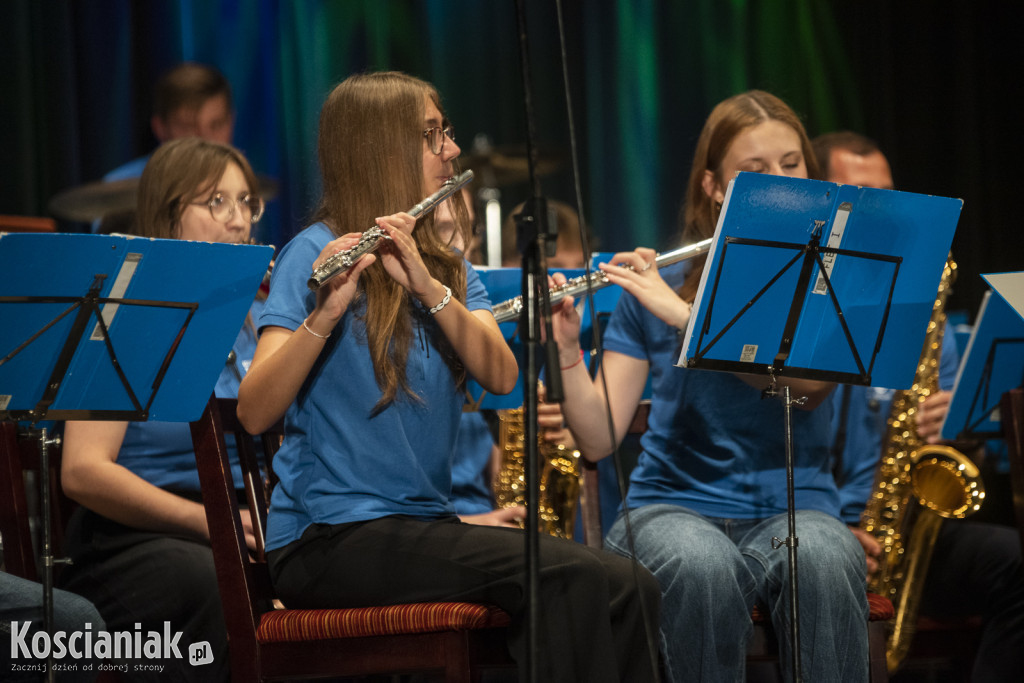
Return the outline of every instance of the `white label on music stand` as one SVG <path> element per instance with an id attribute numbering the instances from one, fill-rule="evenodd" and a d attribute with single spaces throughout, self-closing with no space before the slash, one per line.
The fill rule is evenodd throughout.
<path id="1" fill-rule="evenodd" d="M 754 362 L 756 358 L 758 347 L 758 345 L 752 344 L 744 344 L 742 350 L 740 360 L 742 362 Z"/>
<path id="2" fill-rule="evenodd" d="M 832 248 L 839 248 L 842 241 L 842 239 L 852 206 L 849 202 L 843 202 L 838 208 L 831 232 L 826 246 Z M 835 263 L 836 253 L 825 253 L 822 257 L 825 271 L 830 278 Z M 827 294 L 824 277 L 819 273 L 814 289 L 812 291 L 816 294 Z"/>
<path id="3" fill-rule="evenodd" d="M 107 298 L 119 298 L 123 297 L 142 257 L 141 253 L 128 253 L 125 258 Z M 105 304 L 102 310 L 102 317 L 108 330 L 119 307 L 119 304 Z M 89 339 L 93 341 L 99 341 L 104 339 L 98 322 Z"/>
<path id="4" fill-rule="evenodd" d="M 12 397 L 11 395 L 0 395 L 0 410 L 5 410 L 10 402 Z"/>

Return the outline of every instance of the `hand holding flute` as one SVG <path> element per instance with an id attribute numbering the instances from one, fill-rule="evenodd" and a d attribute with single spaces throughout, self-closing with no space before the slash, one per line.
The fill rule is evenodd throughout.
<path id="1" fill-rule="evenodd" d="M 633 251 L 616 253 L 609 262 L 600 264 L 601 287 L 611 284 L 618 285 L 637 298 L 644 307 L 667 324 L 681 330 L 688 324 L 693 305 L 683 300 L 662 278 L 658 270 L 659 265 L 668 265 L 664 261 L 672 263 L 706 252 L 710 245 L 709 240 L 659 257 L 653 249 L 640 247 Z M 553 304 L 553 329 L 563 367 L 571 365 L 579 352 L 579 316 L 575 309 L 571 296 L 563 296 L 557 305 Z M 556 273 L 552 278 L 556 288 L 565 288 L 567 280 L 563 274 Z M 689 255 L 682 257 L 678 256 L 680 251 Z M 576 293 L 586 290 L 581 286 Z"/>
<path id="2" fill-rule="evenodd" d="M 617 284 L 625 286 L 625 282 L 635 282 L 626 276 L 627 271 L 643 273 L 652 267 L 662 267 L 708 253 L 713 239 L 707 239 L 696 243 L 657 255 L 652 260 L 649 255 L 654 252 L 648 249 L 644 250 L 644 262 L 638 271 L 632 261 L 626 255 L 640 252 L 642 248 L 632 252 L 624 252 L 614 255 L 607 267 L 567 281 L 564 277 L 549 292 L 552 304 L 556 304 L 564 297 L 572 297 L 585 294 L 588 289 L 596 290 L 612 284 Z M 522 297 L 518 297 L 496 304 L 493 308 L 495 319 L 500 323 L 519 318 L 522 308 Z M 627 287 L 627 291 L 637 295 L 639 290 L 635 291 Z M 665 310 L 665 315 L 671 317 L 670 313 Z M 637 284 L 644 281 L 640 279 Z M 664 305 L 657 308 L 663 309 Z"/>
<path id="3" fill-rule="evenodd" d="M 638 299 L 642 305 L 657 317 L 673 327 L 684 330 L 688 322 L 692 308 L 691 304 L 685 301 L 663 280 L 658 271 L 657 254 L 653 249 L 641 247 L 632 252 L 622 252 L 615 255 L 609 263 L 600 264 L 601 270 L 607 275 L 609 283 L 618 285 Z"/>
<path id="4" fill-rule="evenodd" d="M 317 305 L 306 320 L 306 327 L 317 336 L 327 337 L 355 298 L 360 274 L 377 260 L 378 255 L 370 253 L 360 258 L 347 269 L 316 289 Z M 314 269 L 318 268 L 338 253 L 355 249 L 365 233 L 348 233 L 327 243 L 313 262 Z M 392 224 L 400 220 L 400 217 L 408 214 L 397 214 L 382 218 L 378 221 Z M 377 227 L 382 234 L 386 234 L 383 228 Z"/>
<path id="5" fill-rule="evenodd" d="M 376 250 L 383 241 L 392 238 L 379 226 L 373 226 L 362 234 L 357 242 L 349 248 L 338 251 L 322 261 L 318 260 L 319 265 L 315 265 L 313 273 L 307 284 L 311 290 L 316 291 L 327 281 L 351 268 L 361 257 Z M 473 170 L 467 170 L 451 178 L 438 190 L 408 210 L 406 214 L 415 220 L 430 213 L 441 203 L 473 179 L 474 175 Z"/>

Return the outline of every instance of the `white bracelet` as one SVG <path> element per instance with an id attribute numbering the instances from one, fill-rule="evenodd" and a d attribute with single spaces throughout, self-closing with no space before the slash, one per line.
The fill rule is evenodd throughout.
<path id="1" fill-rule="evenodd" d="M 331 332 L 326 335 L 322 335 L 312 330 L 308 325 L 305 318 L 302 323 L 302 327 L 310 334 L 319 339 L 324 340 L 328 339 L 331 335 Z"/>
<path id="2" fill-rule="evenodd" d="M 445 288 L 446 293 L 444 297 L 439 304 L 429 309 L 428 311 L 430 315 L 436 315 L 440 311 L 450 302 L 452 295 L 452 290 L 446 285 L 441 285 Z"/>

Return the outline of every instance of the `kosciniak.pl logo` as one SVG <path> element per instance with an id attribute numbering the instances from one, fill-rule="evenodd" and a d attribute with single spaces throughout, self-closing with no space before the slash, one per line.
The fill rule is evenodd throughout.
<path id="1" fill-rule="evenodd" d="M 31 622 L 11 621 L 10 656 L 12 660 L 25 659 L 52 659 L 142 660 L 183 658 L 179 645 L 182 635 L 180 631 L 171 632 L 170 622 L 164 622 L 162 632 L 152 631 L 143 632 L 140 622 L 134 625 L 135 630 L 110 632 L 101 630 L 94 631 L 88 622 L 83 630 L 59 631 L 52 634 L 41 631 L 30 634 Z M 211 650 L 209 642 L 193 643 L 189 648 L 189 660 L 194 666 L 212 662 Z"/>

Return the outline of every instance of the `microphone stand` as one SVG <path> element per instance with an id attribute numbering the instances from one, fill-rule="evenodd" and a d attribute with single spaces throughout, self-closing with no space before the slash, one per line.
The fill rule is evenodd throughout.
<path id="1" fill-rule="evenodd" d="M 556 235 L 549 236 L 554 226 L 549 225 L 546 201 L 542 195 L 536 172 L 537 161 L 529 63 L 526 35 L 526 24 L 522 0 L 515 1 L 527 128 L 527 157 L 532 196 L 526 203 L 517 225 L 517 240 L 522 253 L 522 295 L 526 323 L 523 338 L 526 353 L 524 375 L 524 446 L 526 497 L 525 546 L 527 605 L 526 640 L 526 680 L 535 683 L 540 680 L 538 661 L 541 604 L 539 598 L 540 565 L 539 550 L 539 510 L 538 386 L 540 367 L 541 324 L 546 332 L 545 352 L 547 369 L 547 401 L 560 402 L 563 397 L 558 355 L 551 328 L 551 306 L 548 294 L 546 259 L 548 249 L 554 250 Z"/>

